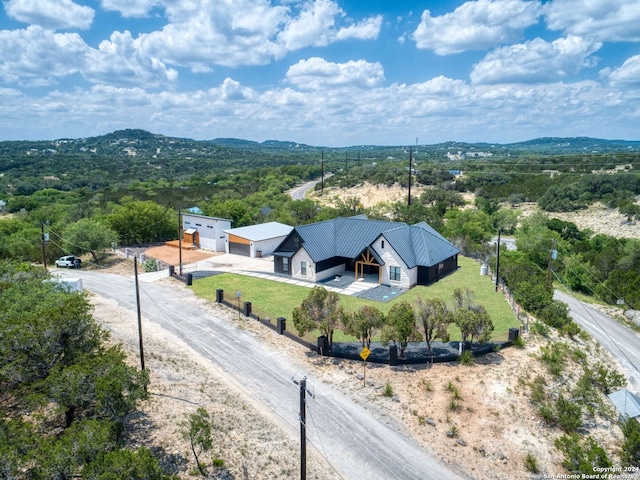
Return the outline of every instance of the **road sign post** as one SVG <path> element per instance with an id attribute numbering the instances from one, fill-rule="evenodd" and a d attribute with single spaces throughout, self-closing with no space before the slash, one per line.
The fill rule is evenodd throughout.
<path id="1" fill-rule="evenodd" d="M 363 371 L 363 386 L 367 387 L 366 386 L 366 361 L 368 357 L 370 354 L 370 349 L 365 346 L 362 350 L 359 355 L 363 360 L 364 361 L 363 366 L 364 364 Z"/>

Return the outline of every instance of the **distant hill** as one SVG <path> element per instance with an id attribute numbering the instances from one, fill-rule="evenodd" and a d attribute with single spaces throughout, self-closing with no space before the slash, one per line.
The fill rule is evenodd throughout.
<path id="1" fill-rule="evenodd" d="M 408 152 L 407 145 L 388 146 L 372 145 L 359 145 L 343 147 L 333 147 L 313 146 L 290 141 L 269 140 L 262 142 L 233 138 L 217 138 L 210 140 L 196 140 L 185 138 L 169 137 L 139 129 L 125 129 L 99 136 L 74 139 L 62 139 L 51 141 L 0 141 L 0 153 L 22 152 L 26 150 L 47 152 L 47 154 L 93 151 L 103 154 L 118 155 L 159 156 L 164 156 L 170 151 L 173 157 L 188 153 L 209 155 L 219 149 L 232 149 L 240 151 L 259 151 L 288 154 L 295 152 L 353 152 L 384 155 Z M 447 152 L 455 153 L 488 152 L 496 156 L 516 156 L 523 153 L 544 155 L 584 153 L 640 152 L 640 141 L 610 140 L 581 137 L 570 137 L 564 138 L 546 137 L 516 143 L 504 144 L 481 142 L 474 143 L 453 141 L 436 144 L 414 146 L 416 151 L 442 157 Z"/>

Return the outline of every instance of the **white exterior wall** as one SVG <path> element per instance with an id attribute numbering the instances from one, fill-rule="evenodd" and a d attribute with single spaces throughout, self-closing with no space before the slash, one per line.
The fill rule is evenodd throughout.
<path id="1" fill-rule="evenodd" d="M 337 275 L 343 275 L 345 272 L 345 265 L 343 264 L 323 271 L 316 275 L 317 277 L 316 282 L 328 279 L 336 276 Z M 350 271 L 349 274 L 353 274 Z"/>
<path id="2" fill-rule="evenodd" d="M 308 254 L 304 248 L 301 248 L 290 260 L 290 264 L 291 274 L 292 278 L 294 278 L 311 282 L 317 282 L 316 275 L 315 265 Z M 307 275 L 305 276 L 301 275 L 301 262 L 307 261 Z"/>
<path id="3" fill-rule="evenodd" d="M 197 229 L 199 236 L 199 244 L 202 249 L 220 252 L 225 251 L 225 241 L 226 235 L 223 231 L 231 228 L 231 222 L 227 220 L 203 216 L 186 214 L 182 213 L 183 229 L 192 228 Z"/>
<path id="4" fill-rule="evenodd" d="M 256 251 L 262 251 L 262 258 L 271 255 L 274 251 L 287 236 L 282 236 L 255 242 L 251 242 L 250 247 L 250 253 L 251 257 L 256 257 Z"/>
<path id="5" fill-rule="evenodd" d="M 375 250 L 385 263 L 382 267 L 382 284 L 397 286 L 401 288 L 408 289 L 417 283 L 417 268 L 411 269 L 410 270 L 385 239 L 380 236 L 372 245 Z M 401 267 L 401 276 L 400 281 L 390 281 L 390 267 Z M 384 249 L 382 246 L 382 242 L 384 242 Z"/>

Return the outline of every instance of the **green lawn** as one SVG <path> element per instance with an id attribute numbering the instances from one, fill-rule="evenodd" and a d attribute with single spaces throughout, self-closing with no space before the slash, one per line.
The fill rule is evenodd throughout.
<path id="1" fill-rule="evenodd" d="M 480 276 L 480 267 L 474 260 L 459 256 L 459 270 L 436 283 L 429 286 L 416 286 L 392 301 L 385 303 L 341 295 L 341 304 L 347 311 L 354 311 L 365 304 L 373 304 L 377 308 L 386 313 L 395 302 L 406 301 L 413 304 L 417 297 L 427 298 L 438 297 L 450 303 L 455 288 L 470 288 L 475 294 L 476 302 L 485 306 L 493 321 L 495 328 L 492 339 L 497 340 L 507 340 L 508 328 L 520 326 L 508 303 L 502 294 L 494 292 L 494 285 L 489 276 Z M 222 274 L 194 281 L 192 289 L 199 296 L 215 301 L 215 291 L 222 288 L 226 301 L 237 302 L 236 292 L 241 291 L 240 306 L 246 301 L 251 302 L 253 312 L 262 318 L 269 317 L 275 322 L 275 318 L 282 317 L 288 319 L 287 329 L 294 332 L 292 312 L 309 294 L 310 288 L 291 285 L 276 281 L 260 279 L 236 274 Z M 457 327 L 451 326 L 451 340 L 458 340 L 460 336 Z M 335 342 L 348 339 L 338 331 L 334 338 Z M 311 340 L 317 336 L 313 332 L 307 336 Z"/>

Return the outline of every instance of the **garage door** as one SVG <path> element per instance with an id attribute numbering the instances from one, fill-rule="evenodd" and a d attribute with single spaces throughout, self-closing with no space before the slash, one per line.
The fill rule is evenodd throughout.
<path id="1" fill-rule="evenodd" d="M 250 246 L 251 245 L 232 242 L 230 242 L 229 245 L 229 252 L 232 254 L 247 256 L 250 256 Z"/>
<path id="2" fill-rule="evenodd" d="M 233 254 L 246 256 L 250 256 L 250 242 L 249 240 L 235 235 L 229 234 L 229 253 Z"/>

